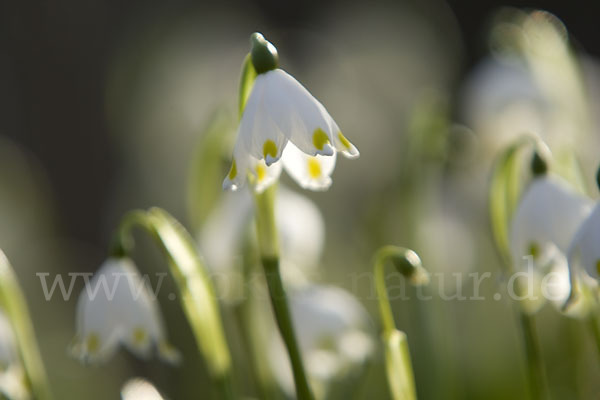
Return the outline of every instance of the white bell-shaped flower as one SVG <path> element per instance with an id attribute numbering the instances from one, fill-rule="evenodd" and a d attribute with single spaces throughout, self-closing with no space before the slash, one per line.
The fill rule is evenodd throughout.
<path id="1" fill-rule="evenodd" d="M 571 268 L 575 268 L 580 265 L 586 271 L 588 275 L 596 279 L 600 279 L 600 203 L 598 203 L 585 221 L 581 225 L 574 237 L 568 252 L 568 260 Z"/>
<path id="2" fill-rule="evenodd" d="M 80 295 L 77 307 L 77 333 L 72 349 L 73 355 L 83 361 L 95 362 L 110 359 L 121 343 L 140 358 L 149 358 L 155 349 L 164 361 L 175 363 L 179 360 L 179 353 L 167 342 L 162 319 L 157 300 L 151 290 L 148 282 L 142 278 L 131 259 L 123 257 L 107 259 L 86 286 Z"/>
<path id="3" fill-rule="evenodd" d="M 244 185 L 248 171 L 257 183 L 264 187 L 280 173 L 281 169 L 270 169 L 282 158 L 291 157 L 290 161 L 283 163 L 293 177 L 303 187 L 315 190 L 322 190 L 329 186 L 331 174 L 335 161 L 324 164 L 323 160 L 314 156 L 332 157 L 339 152 L 350 158 L 358 157 L 359 153 L 355 146 L 342 134 L 341 130 L 322 104 L 311 95 L 299 82 L 286 72 L 276 67 L 278 61 L 274 58 L 268 67 L 256 68 L 260 73 L 256 78 L 249 96 L 239 125 L 237 142 L 234 147 L 232 167 L 223 184 L 223 188 L 234 190 Z M 277 53 L 274 47 L 258 34 L 254 34 L 253 40 L 257 38 L 253 50 Z M 305 155 L 305 159 L 298 158 L 298 153 Z M 291 151 L 283 152 L 292 145 Z"/>
<path id="4" fill-rule="evenodd" d="M 123 387 L 121 391 L 121 396 L 122 400 L 163 400 L 163 398 L 156 388 L 149 382 L 143 379 L 139 378 L 133 378 L 128 381 Z"/>
<path id="5" fill-rule="evenodd" d="M 0 398 L 7 398 L 17 400 L 26 400 L 31 399 L 31 395 L 26 385 L 26 379 L 25 372 L 18 354 L 17 344 L 11 323 L 2 311 L 0 311 Z"/>
<path id="6" fill-rule="evenodd" d="M 557 255 L 565 254 L 577 229 L 581 223 L 590 213 L 592 206 L 591 200 L 575 192 L 566 182 L 555 176 L 543 175 L 535 178 L 527 189 L 518 206 L 513 218 L 510 233 L 510 244 L 514 265 L 519 267 L 524 265 L 524 257 L 531 256 L 536 267 L 550 266 Z"/>
<path id="7" fill-rule="evenodd" d="M 367 311 L 353 295 L 340 288 L 329 286 L 311 285 L 290 293 L 290 308 L 294 325 L 307 372 L 313 386 L 320 398 L 325 397 L 330 384 L 335 380 L 342 379 L 357 368 L 361 367 L 372 354 L 375 347 Z M 294 391 L 294 381 L 285 350 L 277 332 L 274 330 L 269 353 L 269 357 L 275 377 L 282 388 L 291 395 Z"/>

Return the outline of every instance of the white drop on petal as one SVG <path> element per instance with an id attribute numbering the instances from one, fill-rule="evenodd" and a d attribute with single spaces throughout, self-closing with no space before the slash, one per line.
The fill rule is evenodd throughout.
<path id="1" fill-rule="evenodd" d="M 79 298 L 77 308 L 77 331 L 75 343 L 72 349 L 73 355 L 83 361 L 97 362 L 107 360 L 117 349 L 120 343 L 141 358 L 148 358 L 157 346 L 166 342 L 162 318 L 158 306 L 158 302 L 149 289 L 149 283 L 142 279 L 133 262 L 127 258 L 109 258 L 86 285 Z"/>
<path id="2" fill-rule="evenodd" d="M 592 204 L 591 200 L 578 194 L 565 182 L 558 177 L 550 176 L 543 176 L 533 180 L 523 196 L 513 217 L 510 232 L 510 247 L 515 265 L 519 266 L 523 264 L 523 257 L 530 255 L 537 259 L 544 259 L 552 250 L 553 245 L 561 252 L 565 253 L 578 227 L 591 211 Z"/>
<path id="3" fill-rule="evenodd" d="M 317 191 L 321 191 L 326 190 L 330 187 L 332 182 L 331 175 L 335 167 L 336 159 L 335 153 L 331 156 L 311 156 L 306 154 L 292 144 L 289 144 L 284 153 L 282 159 L 285 170 L 302 188 Z"/>

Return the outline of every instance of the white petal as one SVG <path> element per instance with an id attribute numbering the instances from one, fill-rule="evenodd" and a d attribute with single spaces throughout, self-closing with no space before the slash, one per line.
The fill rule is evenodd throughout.
<path id="1" fill-rule="evenodd" d="M 245 184 L 249 172 L 253 177 L 252 181 L 255 192 L 260 193 L 277 181 L 281 173 L 282 165 L 276 162 L 268 167 L 266 160 L 260 160 L 247 153 L 241 141 L 238 139 L 234 148 L 234 155 L 231 168 L 223 183 L 223 189 L 234 191 L 241 187 Z M 272 162 L 274 158 L 268 157 Z"/>
<path id="2" fill-rule="evenodd" d="M 318 191 L 322 191 L 328 189 L 331 185 L 332 181 L 330 176 L 335 167 L 336 159 L 335 153 L 331 156 L 311 156 L 303 152 L 294 145 L 290 143 L 285 150 L 282 160 L 287 173 L 303 188 Z"/>
<path id="3" fill-rule="evenodd" d="M 246 181 L 247 175 L 247 171 L 250 166 L 252 160 L 239 137 L 234 146 L 232 163 L 229 171 L 223 182 L 223 189 L 226 190 L 235 191 L 241 187 L 243 187 Z"/>
<path id="4" fill-rule="evenodd" d="M 550 176 L 535 178 L 523 195 L 512 221 L 510 236 L 510 245 L 515 265 L 522 265 L 524 256 L 530 255 L 539 256 L 550 250 L 554 244 L 561 252 L 565 253 L 577 228 L 590 212 L 591 208 L 591 200 L 579 195 L 564 182 L 558 178 Z"/>
<path id="5" fill-rule="evenodd" d="M 269 166 L 268 167 L 265 160 L 253 160 L 253 164 L 251 171 L 254 177 L 254 191 L 257 193 L 261 193 L 267 188 L 278 180 L 280 175 L 281 175 L 282 167 L 281 163 L 275 163 Z"/>
<path id="6" fill-rule="evenodd" d="M 358 158 L 360 154 L 357 148 L 344 136 L 339 128 L 333 119 L 331 121 L 333 125 L 332 131 L 333 133 L 333 142 L 335 149 L 347 158 L 352 159 Z"/>
<path id="7" fill-rule="evenodd" d="M 282 132 L 299 148 L 304 152 L 311 155 L 333 155 L 334 150 L 332 146 L 334 142 L 334 135 L 338 134 L 332 130 L 337 126 L 325 108 L 295 79 L 284 71 L 277 69 L 265 74 L 268 84 L 265 94 L 267 104 L 274 121 Z"/>
<path id="8" fill-rule="evenodd" d="M 260 74 L 256 79 L 249 98 L 246 105 L 240 124 L 237 141 L 242 141 L 245 148 L 251 156 L 259 160 L 264 159 L 267 165 L 270 165 L 279 159 L 287 143 L 288 138 L 280 129 L 280 128 L 273 119 L 273 113 L 272 106 L 268 101 L 268 92 L 271 87 L 269 80 L 270 73 Z"/>
<path id="9" fill-rule="evenodd" d="M 581 225 L 574 238 L 570 248 L 568 257 L 571 268 L 574 268 L 575 257 L 579 255 L 579 261 L 588 275 L 599 280 L 600 277 L 600 202 L 595 207 L 590 215 Z"/>
<path id="10" fill-rule="evenodd" d="M 123 387 L 121 391 L 122 400 L 163 400 L 163 398 L 153 385 L 147 381 L 143 379 L 139 378 L 135 378 L 128 381 Z"/>

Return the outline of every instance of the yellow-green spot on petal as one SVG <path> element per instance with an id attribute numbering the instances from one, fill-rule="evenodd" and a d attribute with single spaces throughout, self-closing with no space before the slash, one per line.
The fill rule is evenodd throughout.
<path id="1" fill-rule="evenodd" d="M 133 343 L 138 346 L 139 346 L 143 345 L 146 341 L 148 336 L 146 331 L 143 329 L 139 327 L 138 327 L 134 329 L 133 334 Z"/>
<path id="2" fill-rule="evenodd" d="M 234 159 L 231 165 L 231 167 L 228 175 L 228 179 L 231 180 L 235 179 L 235 178 L 237 175 L 237 167 L 235 159 Z"/>
<path id="3" fill-rule="evenodd" d="M 313 133 L 313 145 L 319 150 L 323 150 L 324 146 L 330 142 L 328 137 L 326 133 L 320 128 L 317 128 Z"/>
<path id="4" fill-rule="evenodd" d="M 319 178 L 320 177 L 322 172 L 321 170 L 321 166 L 319 162 L 316 158 L 317 157 L 310 157 L 307 162 L 308 164 L 308 170 L 309 176 L 313 179 Z"/>
<path id="5" fill-rule="evenodd" d="M 539 245 L 535 242 L 531 242 L 529 245 L 527 254 L 532 256 L 534 260 L 538 258 L 540 254 L 540 252 Z"/>
<path id="6" fill-rule="evenodd" d="M 268 154 L 269 155 L 274 159 L 277 155 L 277 145 L 272 140 L 268 140 L 264 142 L 263 147 L 263 155 L 266 159 Z"/>
<path id="7" fill-rule="evenodd" d="M 596 262 L 596 270 L 600 276 L 600 260 L 599 258 Z"/>
<path id="8" fill-rule="evenodd" d="M 267 174 L 266 168 L 264 165 L 260 164 L 259 163 L 256 167 L 256 171 L 258 182 L 259 182 L 263 181 Z"/>
<path id="9" fill-rule="evenodd" d="M 100 347 L 100 340 L 97 334 L 93 333 L 90 333 L 87 338 L 86 341 L 86 346 L 87 350 L 90 354 L 94 354 L 98 352 Z"/>
<path id="10" fill-rule="evenodd" d="M 337 134 L 339 140 L 346 149 L 350 149 L 351 145 L 350 141 L 343 135 L 341 131 Z"/>

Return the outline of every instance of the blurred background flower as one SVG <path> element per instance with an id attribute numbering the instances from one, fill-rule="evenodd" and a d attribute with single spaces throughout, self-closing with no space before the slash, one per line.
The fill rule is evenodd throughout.
<path id="1" fill-rule="evenodd" d="M 394 288 L 403 278 L 390 274 L 388 282 L 397 324 L 408 335 L 420 399 L 492 399 L 523 398 L 525 389 L 519 341 L 510 307 L 495 278 L 482 282 L 479 301 L 459 301 L 453 294 L 473 295 L 472 286 L 464 284 L 461 294 L 452 273 L 497 272 L 499 263 L 489 233 L 486 198 L 490 164 L 501 147 L 523 131 L 542 136 L 562 163 L 561 149 L 574 149 L 582 168 L 581 181 L 597 199 L 592 179 L 597 168 L 599 81 L 596 15 L 571 2 L 536 2 L 558 16 L 503 9 L 501 1 L 320 2 L 235 1 L 210 5 L 187 1 L 62 1 L 34 6 L 25 2 L 4 2 L 0 11 L 0 247 L 7 253 L 26 292 L 42 353 L 57 398 L 115 399 L 130 376 L 145 376 L 171 399 L 193 398 L 197 388 L 208 385 L 207 370 L 195 351 L 195 342 L 178 303 L 168 296 L 176 291 L 169 277 L 158 295 L 170 339 L 186 356 L 180 369 L 138 360 L 126 352 L 118 352 L 103 369 L 85 368 L 65 353 L 75 327 L 76 294 L 66 301 L 58 294 L 46 301 L 37 272 L 49 273 L 49 284 L 58 273 L 93 272 L 105 257 L 113 228 L 125 210 L 161 206 L 198 233 L 208 229 L 214 216 L 229 206 L 230 197 L 211 191 L 213 180 L 198 181 L 194 163 L 213 116 L 225 113 L 225 142 L 215 156 L 218 191 L 233 148 L 238 78 L 250 32 L 261 31 L 279 47 L 282 66 L 311 90 L 362 153 L 353 163 L 340 158 L 328 193 L 303 193 L 324 220 L 311 229 L 294 219 L 291 226 L 313 242 L 291 250 L 289 264 L 296 264 L 296 254 L 310 266 L 302 272 L 311 286 L 297 288 L 299 295 L 315 285 L 336 286 L 371 315 L 378 315 L 369 273 L 372 253 L 384 242 L 415 248 L 432 274 L 432 282 L 423 294 L 434 296 L 430 301 L 418 301 L 416 288 L 406 288 L 407 301 Z M 549 306 L 539 312 L 539 332 L 554 398 L 592 398 L 600 389 L 598 362 L 589 336 L 578 321 L 566 319 Z M 252 367 L 232 311 L 227 309 L 225 321 L 243 394 L 259 396 L 248 372 Z M 238 234 L 218 225 L 219 232 L 198 236 L 214 269 L 234 261 L 220 249 Z M 376 354 L 364 379 L 370 398 L 388 397 L 384 369 Z M 150 274 L 163 268 L 161 255 L 141 237 L 136 248 L 136 261 Z M 193 182 L 199 184 L 196 199 L 208 199 L 202 212 L 198 201 L 188 202 Z M 246 215 L 244 204 L 233 207 L 239 219 Z M 74 284 L 74 294 L 84 288 L 82 279 Z M 437 288 L 442 286 L 448 301 L 439 298 Z M 284 185 L 296 187 L 289 177 L 281 177 Z M 308 200 L 302 199 L 293 208 L 298 211 Z M 336 303 L 328 301 L 317 313 Z"/>

